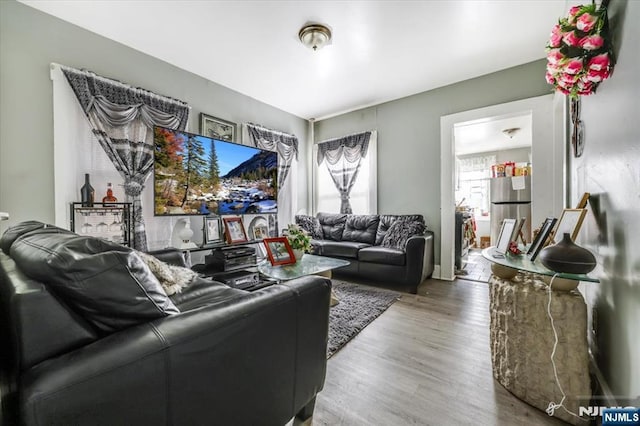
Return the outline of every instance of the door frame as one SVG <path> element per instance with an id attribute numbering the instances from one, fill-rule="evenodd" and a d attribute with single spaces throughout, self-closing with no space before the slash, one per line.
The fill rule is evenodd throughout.
<path id="1" fill-rule="evenodd" d="M 454 175 L 455 149 L 454 126 L 459 123 L 463 123 L 501 118 L 528 113 L 532 114 L 532 163 L 533 167 L 532 178 L 532 229 L 546 217 L 555 216 L 564 209 L 566 186 L 565 161 L 566 143 L 566 99 L 562 96 L 552 94 L 466 111 L 441 117 L 441 225 L 439 278 L 443 280 L 455 280 L 454 240 L 455 236 L 454 223 L 455 206 L 454 189 Z"/>

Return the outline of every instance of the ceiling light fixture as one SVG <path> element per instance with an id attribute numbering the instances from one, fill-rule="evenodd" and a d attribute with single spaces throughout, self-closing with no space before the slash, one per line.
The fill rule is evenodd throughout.
<path id="1" fill-rule="evenodd" d="M 329 28 L 320 24 L 311 24 L 303 26 L 298 35 L 301 43 L 315 51 L 330 43 L 332 35 Z"/>
<path id="2" fill-rule="evenodd" d="M 521 130 L 522 129 L 518 127 L 515 127 L 511 128 L 503 129 L 502 132 L 503 134 L 511 139 L 513 138 L 515 134 Z"/>

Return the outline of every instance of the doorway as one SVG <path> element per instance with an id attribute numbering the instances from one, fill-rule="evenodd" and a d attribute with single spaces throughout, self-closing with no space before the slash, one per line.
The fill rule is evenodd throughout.
<path id="1" fill-rule="evenodd" d="M 564 171 L 566 102 L 564 98 L 554 95 L 547 95 L 463 112 L 441 117 L 441 225 L 439 278 L 445 280 L 455 279 L 455 158 L 455 126 L 464 123 L 485 122 L 500 118 L 507 118 L 530 114 L 532 134 L 531 163 L 537 165 L 531 176 L 532 222 L 532 228 L 536 227 L 544 218 L 562 210 L 564 201 L 565 176 Z"/>

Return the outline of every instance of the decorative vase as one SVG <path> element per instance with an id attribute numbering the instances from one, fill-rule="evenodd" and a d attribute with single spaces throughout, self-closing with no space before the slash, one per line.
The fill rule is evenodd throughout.
<path id="1" fill-rule="evenodd" d="M 95 194 L 94 188 L 91 185 L 89 179 L 89 174 L 85 174 L 85 184 L 81 188 L 81 201 L 82 207 L 93 207 Z"/>
<path id="2" fill-rule="evenodd" d="M 544 248 L 539 255 L 541 263 L 546 267 L 552 271 L 560 273 L 586 274 L 594 269 L 596 265 L 596 260 L 594 255 L 588 250 L 575 244 L 571 239 L 569 233 L 564 233 L 563 238 L 560 242 L 554 245 Z"/>
<path id="3" fill-rule="evenodd" d="M 495 263 L 491 263 L 491 270 L 494 275 L 499 278 L 507 280 L 512 280 L 517 274 L 519 270 L 499 264 Z"/>
<path id="4" fill-rule="evenodd" d="M 295 259 L 296 257 L 296 261 L 297 261 L 301 260 L 304 254 L 304 251 L 301 249 L 292 249 L 292 250 L 294 254 Z"/>

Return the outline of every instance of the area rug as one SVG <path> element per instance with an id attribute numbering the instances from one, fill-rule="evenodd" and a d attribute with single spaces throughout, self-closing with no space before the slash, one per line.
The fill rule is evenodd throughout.
<path id="1" fill-rule="evenodd" d="M 328 359 L 380 315 L 400 297 L 400 293 L 389 290 L 375 288 L 334 279 L 332 280 L 333 288 L 340 302 L 331 308 L 329 322 L 329 335 L 327 352 Z"/>

